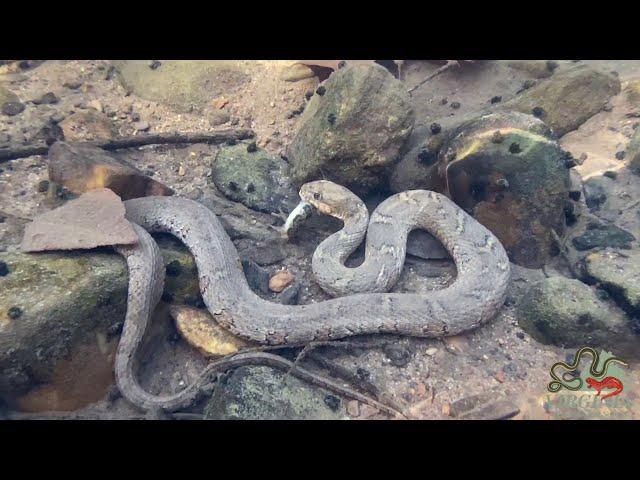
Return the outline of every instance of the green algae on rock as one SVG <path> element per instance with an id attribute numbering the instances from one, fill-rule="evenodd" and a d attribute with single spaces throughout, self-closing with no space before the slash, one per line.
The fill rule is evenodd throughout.
<path id="1" fill-rule="evenodd" d="M 344 402 L 340 401 L 335 410 L 326 404 L 326 397 L 330 395 L 335 398 L 330 392 L 311 386 L 292 376 L 278 370 L 263 366 L 245 366 L 234 370 L 215 390 L 205 409 L 205 419 L 212 420 L 313 420 L 346 418 Z"/>
<path id="2" fill-rule="evenodd" d="M 542 280 L 532 285 L 517 306 L 517 317 L 520 326 L 542 344 L 552 344 L 565 347 L 595 346 L 612 348 L 621 354 L 627 354 L 637 350 L 640 341 L 640 337 L 632 333 L 625 316 L 601 301 L 593 289 L 580 281 L 559 276 L 554 276 Z"/>
<path id="3" fill-rule="evenodd" d="M 334 72 L 319 89 L 323 94 L 317 93 L 312 97 L 301 117 L 298 131 L 286 154 L 291 164 L 291 176 L 296 185 L 323 178 L 334 181 L 351 189 L 358 194 L 365 194 L 383 185 L 392 165 L 397 161 L 413 128 L 414 115 L 409 96 L 404 85 L 381 66 L 351 65 L 347 66 Z"/>

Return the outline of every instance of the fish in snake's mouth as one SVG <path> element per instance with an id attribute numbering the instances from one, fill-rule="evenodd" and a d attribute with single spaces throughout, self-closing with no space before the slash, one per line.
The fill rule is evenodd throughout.
<path id="1" fill-rule="evenodd" d="M 297 232 L 301 224 L 309 218 L 313 212 L 314 208 L 309 202 L 301 201 L 291 212 L 285 222 L 283 229 L 286 236 L 290 238 Z"/>

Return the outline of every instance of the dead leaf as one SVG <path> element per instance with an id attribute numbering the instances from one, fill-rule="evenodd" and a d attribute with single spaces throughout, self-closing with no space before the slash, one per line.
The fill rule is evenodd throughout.
<path id="1" fill-rule="evenodd" d="M 221 109 L 225 107 L 229 102 L 228 98 L 222 97 L 218 97 L 220 98 L 213 99 L 211 103 L 214 108 Z"/>
<path id="2" fill-rule="evenodd" d="M 38 216 L 26 227 L 20 250 L 27 252 L 54 250 L 91 249 L 100 246 L 134 244 L 138 242 L 138 238 L 129 221 L 125 219 L 125 209 L 121 200 L 115 193 L 108 189 L 100 189 L 88 192 L 58 208 Z"/>

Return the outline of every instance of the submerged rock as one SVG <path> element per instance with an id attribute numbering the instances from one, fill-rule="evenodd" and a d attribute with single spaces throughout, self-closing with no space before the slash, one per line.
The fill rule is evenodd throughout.
<path id="1" fill-rule="evenodd" d="M 87 110 L 73 113 L 58 124 L 62 129 L 65 140 L 72 142 L 78 141 L 103 140 L 110 140 L 116 137 L 117 130 L 113 122 L 104 114 L 95 110 Z"/>
<path id="2" fill-rule="evenodd" d="M 586 278 L 589 283 L 597 283 L 604 289 L 631 315 L 640 315 L 640 252 L 636 250 L 622 253 L 611 250 L 591 253 L 584 259 Z"/>
<path id="3" fill-rule="evenodd" d="M 538 79 L 550 77 L 554 71 L 554 63 L 547 60 L 510 60 L 506 62 L 509 67 L 514 69 L 523 71 Z"/>
<path id="4" fill-rule="evenodd" d="M 635 132 L 625 151 L 625 158 L 628 162 L 629 167 L 632 172 L 636 174 L 640 175 L 640 128 L 636 128 Z"/>
<path id="5" fill-rule="evenodd" d="M 20 102 L 19 98 L 15 93 L 8 89 L 0 85 L 0 106 L 8 102 Z"/>
<path id="6" fill-rule="evenodd" d="M 547 278 L 532 285 L 517 306 L 517 316 L 520 326 L 542 344 L 552 344 L 566 347 L 597 346 L 609 347 L 624 353 L 637 349 L 639 338 L 631 332 L 624 316 L 611 308 L 600 300 L 593 289 L 580 281 L 558 276 Z"/>
<path id="7" fill-rule="evenodd" d="M 263 366 L 248 366 L 235 369 L 226 380 L 219 384 L 205 409 L 205 419 L 214 420 L 242 419 L 247 420 L 304 420 L 337 419 L 346 418 L 344 402 L 340 400 L 335 410 L 326 404 L 325 398 L 329 396 L 337 398 L 329 392 L 312 386 L 286 373 Z"/>
<path id="8" fill-rule="evenodd" d="M 296 205 L 298 201 L 297 191 L 290 183 L 287 175 L 288 165 L 282 158 L 273 155 L 262 149 L 250 148 L 245 144 L 221 147 L 212 166 L 212 179 L 217 188 L 227 197 L 248 207 L 263 212 L 284 212 L 289 213 Z"/>
<path id="9" fill-rule="evenodd" d="M 173 194 L 173 190 L 143 173 L 133 166 L 97 147 L 61 142 L 56 142 L 50 148 L 48 154 L 48 170 L 50 180 L 64 186 L 69 190 L 78 194 L 98 188 L 109 188 L 124 200 L 146 196 L 165 196 Z"/>
<path id="10" fill-rule="evenodd" d="M 361 194 L 367 193 L 385 183 L 385 177 L 398 158 L 413 127 L 414 115 L 406 88 L 382 66 L 348 65 L 334 72 L 311 99 L 300 120 L 299 129 L 288 150 L 287 155 L 291 164 L 291 176 L 297 184 L 324 178 L 334 181 Z"/>
<path id="11" fill-rule="evenodd" d="M 591 222 L 587 227 L 586 232 L 581 235 L 577 236 L 572 239 L 572 243 L 576 249 L 582 251 L 600 247 L 610 247 L 626 249 L 631 249 L 631 243 L 637 239 L 630 232 L 612 224 L 602 224 L 598 222 Z"/>
<path id="12" fill-rule="evenodd" d="M 584 65 L 557 72 L 550 78 L 539 83 L 513 99 L 501 105 L 500 109 L 511 110 L 529 114 L 536 108 L 541 112 L 540 118 L 553 129 L 558 138 L 577 128 L 591 117 L 602 110 L 609 99 L 620 92 L 621 88 L 620 81 L 612 74 L 599 71 Z"/>

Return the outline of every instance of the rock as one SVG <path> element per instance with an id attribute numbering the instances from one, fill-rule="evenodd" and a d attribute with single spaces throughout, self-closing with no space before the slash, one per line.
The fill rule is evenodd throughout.
<path id="1" fill-rule="evenodd" d="M 15 401 L 18 408 L 34 411 L 57 410 L 73 410 L 100 400 L 114 381 L 113 368 L 118 335 L 124 321 L 127 299 L 128 275 L 125 260 L 119 254 L 77 251 L 66 253 L 0 253 L 0 261 L 8 266 L 8 274 L 0 278 L 0 395 Z M 169 235 L 156 235 L 155 239 L 160 247 L 165 265 L 178 260 L 182 266 L 180 276 L 166 276 L 165 293 L 176 303 L 187 302 L 199 294 L 197 271 L 193 258 L 185 247 Z M 22 311 L 18 318 L 11 318 L 9 311 L 15 307 Z"/>
<path id="2" fill-rule="evenodd" d="M 610 247 L 626 249 L 631 249 L 631 243 L 637 240 L 631 233 L 623 229 L 612 224 L 607 225 L 596 222 L 593 222 L 588 225 L 585 233 L 572 239 L 572 243 L 576 249 L 582 251 L 600 247 Z"/>
<path id="3" fill-rule="evenodd" d="M 517 306 L 517 316 L 519 325 L 536 340 L 544 344 L 551 344 L 567 347 L 580 347 L 585 345 L 610 347 L 621 353 L 623 346 L 634 342 L 637 351 L 637 341 L 629 331 L 624 316 L 613 310 L 600 300 L 594 290 L 578 280 L 556 276 L 541 280 L 531 286 Z"/>
<path id="4" fill-rule="evenodd" d="M 71 142 L 79 141 L 100 140 L 112 140 L 117 134 L 117 129 L 110 119 L 106 115 L 94 110 L 86 110 L 88 111 L 77 112 L 72 114 L 67 117 L 59 124 L 64 133 L 65 139 Z"/>
<path id="5" fill-rule="evenodd" d="M 635 132 L 632 138 L 627 146 L 625 153 L 625 157 L 628 161 L 629 169 L 634 173 L 640 175 L 640 128 L 636 128 Z"/>
<path id="6" fill-rule="evenodd" d="M 279 293 L 281 292 L 295 280 L 295 276 L 291 272 L 287 270 L 282 270 L 275 274 L 269 281 L 269 289 L 274 292 Z"/>
<path id="7" fill-rule="evenodd" d="M 324 94 L 313 95 L 299 121 L 299 129 L 288 150 L 287 156 L 291 165 L 291 175 L 295 183 L 300 184 L 325 177 L 353 190 L 358 194 L 364 194 L 384 184 L 386 175 L 399 156 L 413 128 L 414 116 L 409 96 L 403 84 L 392 76 L 387 70 L 379 66 L 349 65 L 332 74 L 324 84 Z"/>
<path id="8" fill-rule="evenodd" d="M 133 127 L 136 131 L 145 132 L 149 130 L 150 126 L 148 122 L 144 121 L 140 121 L 133 124 Z"/>
<path id="9" fill-rule="evenodd" d="M 218 385 L 204 411 L 204 418 L 210 420 L 234 419 L 241 420 L 301 420 L 340 419 L 345 417 L 343 401 L 336 412 L 326 405 L 324 398 L 332 393 L 312 386 L 294 377 L 283 372 L 262 366 L 244 366 L 232 372 L 226 381 Z"/>
<path id="10" fill-rule="evenodd" d="M 238 92 L 241 87 L 250 80 L 250 76 L 245 73 L 245 67 L 249 65 L 247 61 L 217 60 L 161 60 L 161 68 L 150 70 L 148 60 L 122 60 L 113 62 L 119 73 L 119 78 L 124 87 L 144 99 L 163 103 L 181 112 L 189 112 L 194 109 L 202 109 L 214 98 L 224 95 L 228 96 Z"/>
<path id="11" fill-rule="evenodd" d="M 10 90 L 0 85 L 0 105 L 3 105 L 8 102 L 13 103 L 19 103 L 20 101 L 19 97 L 14 93 Z"/>
<path id="12" fill-rule="evenodd" d="M 590 211 L 595 212 L 599 210 L 603 204 L 604 205 L 607 199 L 607 192 L 612 191 L 611 184 L 612 180 L 603 176 L 601 177 L 590 177 L 584 184 L 584 189 L 585 202 Z"/>
<path id="13" fill-rule="evenodd" d="M 61 142 L 57 142 L 50 147 L 48 154 L 48 168 L 50 180 L 64 186 L 71 191 L 78 194 L 97 188 L 108 188 L 125 200 L 146 196 L 165 196 L 173 194 L 173 190 L 161 183 L 144 174 L 140 170 L 113 156 L 98 147 Z"/>
<path id="14" fill-rule="evenodd" d="M 177 329 L 185 340 L 191 345 L 207 356 L 215 357 L 227 355 L 238 352 L 238 350 L 257 345 L 234 335 L 217 324 L 211 315 L 208 311 L 182 305 L 171 305 L 170 312 L 175 321 Z"/>
<path id="15" fill-rule="evenodd" d="M 300 63 L 296 63 L 283 69 L 281 75 L 281 79 L 285 81 L 291 82 L 295 82 L 303 79 L 310 78 L 314 77 L 316 75 L 312 68 L 306 65 Z"/>
<path id="16" fill-rule="evenodd" d="M 621 87 L 620 82 L 616 76 L 593 69 L 585 65 L 581 65 L 557 73 L 547 80 L 542 81 L 513 99 L 500 105 L 499 109 L 513 110 L 529 114 L 536 107 L 542 108 L 545 113 L 542 117 L 543 121 L 552 128 L 555 134 L 560 137 L 577 128 L 591 117 L 602 110 L 609 99 L 620 92 Z"/>
<path id="17" fill-rule="evenodd" d="M 49 93 L 46 93 L 40 97 L 32 101 L 32 103 L 37 105 L 46 104 L 55 104 L 59 102 L 59 98 L 52 92 L 47 92 Z"/>
<path id="18" fill-rule="evenodd" d="M 13 116 L 17 115 L 21 113 L 25 110 L 25 104 L 18 102 L 6 102 L 2 104 L 2 113 L 8 116 Z"/>
<path id="19" fill-rule="evenodd" d="M 550 62 L 546 60 L 510 60 L 506 62 L 509 67 L 526 72 L 534 78 L 538 79 L 547 78 L 553 74 L 554 68 L 550 68 Z"/>
<path id="20" fill-rule="evenodd" d="M 208 119 L 211 126 L 218 126 L 226 123 L 230 121 L 230 113 L 220 110 L 213 110 L 208 114 Z"/>
<path id="21" fill-rule="evenodd" d="M 448 194 L 457 204 L 471 214 L 498 237 L 507 251 L 512 262 L 530 268 L 539 268 L 548 259 L 553 248 L 552 228 L 561 236 L 565 227 L 565 208 L 569 201 L 569 171 L 566 165 L 567 154 L 551 136 L 548 127 L 535 117 L 515 112 L 501 112 L 444 123 L 442 132 L 437 135 L 427 133 L 421 142 L 414 138 L 416 144 L 397 166 L 391 178 L 391 188 L 396 192 L 413 189 L 426 189 Z"/>
<path id="22" fill-rule="evenodd" d="M 131 225 L 125 218 L 125 209 L 119 197 L 110 190 L 106 189 L 99 189 L 88 192 L 58 208 L 37 216 L 34 221 L 26 226 L 21 248 L 22 252 L 32 252 L 50 250 L 88 249 L 103 246 L 134 244 L 138 241 L 138 237 Z"/>
<path id="23" fill-rule="evenodd" d="M 242 262 L 244 273 L 251 288 L 265 294 L 270 293 L 269 287 L 270 275 L 267 269 L 260 266 L 256 263 L 250 260 L 244 259 Z"/>
<path id="24" fill-rule="evenodd" d="M 604 251 L 590 253 L 584 260 L 587 283 L 596 283 L 613 297 L 620 306 L 632 316 L 640 315 L 640 253 L 637 249 L 624 254 L 608 249 Z"/>
<path id="25" fill-rule="evenodd" d="M 391 344 L 390 343 L 383 346 L 383 351 L 385 355 L 395 367 L 405 367 L 410 361 L 412 356 L 410 351 L 405 347 L 401 345 Z"/>
<path id="26" fill-rule="evenodd" d="M 295 305 L 298 303 L 300 291 L 300 283 L 293 283 L 285 288 L 280 294 L 277 299 L 278 302 L 285 305 Z"/>
<path id="27" fill-rule="evenodd" d="M 65 82 L 63 84 L 64 87 L 72 90 L 76 90 L 80 88 L 83 84 L 84 83 L 80 80 L 73 80 Z"/>
<path id="28" fill-rule="evenodd" d="M 450 256 L 444 247 L 434 236 L 423 230 L 415 230 L 410 232 L 407 238 L 406 252 L 411 255 L 430 260 L 448 259 Z"/>
<path id="29" fill-rule="evenodd" d="M 296 191 L 290 183 L 287 174 L 288 164 L 281 158 L 273 155 L 262 149 L 249 152 L 245 143 L 220 148 L 212 167 L 212 179 L 217 188 L 227 197 L 235 201 L 240 202 L 250 208 L 264 212 L 284 212 L 289 213 L 297 204 L 298 199 Z"/>

